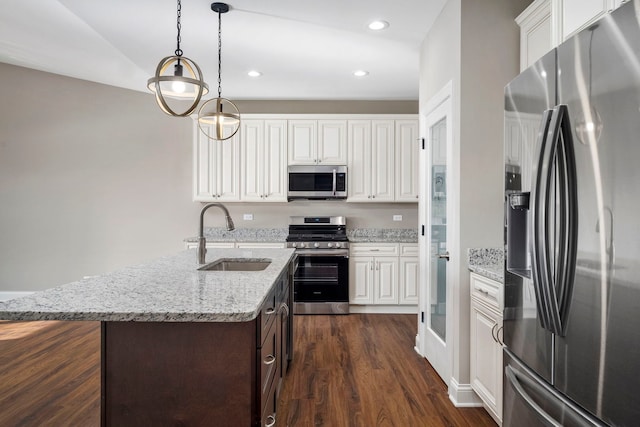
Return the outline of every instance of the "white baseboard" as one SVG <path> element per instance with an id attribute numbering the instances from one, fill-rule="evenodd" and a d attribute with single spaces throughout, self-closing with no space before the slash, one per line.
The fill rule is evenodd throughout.
<path id="1" fill-rule="evenodd" d="M 9 300 L 33 294 L 33 292 L 28 292 L 8 291 L 0 291 L 0 302 Z"/>
<path id="2" fill-rule="evenodd" d="M 350 305 L 349 307 L 350 313 L 382 314 L 418 314 L 418 306 L 407 306 L 385 305 Z"/>
<path id="3" fill-rule="evenodd" d="M 453 378 L 451 378 L 449 386 L 449 397 L 456 407 L 484 407 L 483 403 L 472 388 L 470 384 L 460 384 Z"/>

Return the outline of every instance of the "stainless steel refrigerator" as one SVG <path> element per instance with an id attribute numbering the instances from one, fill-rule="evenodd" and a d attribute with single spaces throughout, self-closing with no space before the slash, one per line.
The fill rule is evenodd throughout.
<path id="1" fill-rule="evenodd" d="M 506 171 L 520 170 L 519 187 L 505 189 L 504 397 L 503 426 L 640 426 L 640 10 L 639 1 L 628 3 L 553 50 L 511 82 L 505 89 L 505 149 Z"/>

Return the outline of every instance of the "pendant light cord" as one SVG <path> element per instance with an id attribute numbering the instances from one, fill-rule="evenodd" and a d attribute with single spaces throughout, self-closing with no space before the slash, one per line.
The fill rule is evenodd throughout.
<path id="1" fill-rule="evenodd" d="M 177 47 L 175 51 L 175 55 L 180 58 L 183 54 L 183 52 L 180 47 L 181 37 L 181 0 L 177 0 Z"/>
<path id="2" fill-rule="evenodd" d="M 218 98 L 221 98 L 221 43 L 221 12 L 218 12 L 218 28 L 219 26 L 218 33 Z"/>

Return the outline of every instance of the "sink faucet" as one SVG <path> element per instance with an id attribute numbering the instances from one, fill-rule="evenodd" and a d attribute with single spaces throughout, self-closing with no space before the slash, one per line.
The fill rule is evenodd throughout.
<path id="1" fill-rule="evenodd" d="M 225 215 L 226 225 L 228 231 L 234 230 L 234 224 L 232 219 L 227 208 L 223 204 L 219 203 L 211 203 L 204 206 L 201 211 L 200 216 L 199 228 L 198 243 L 197 252 L 198 260 L 199 264 L 205 264 L 206 244 L 206 239 L 204 236 L 204 214 L 207 209 L 214 206 L 222 209 Z"/>

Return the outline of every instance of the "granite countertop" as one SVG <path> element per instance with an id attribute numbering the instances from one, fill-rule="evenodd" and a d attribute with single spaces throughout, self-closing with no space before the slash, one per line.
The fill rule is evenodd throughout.
<path id="1" fill-rule="evenodd" d="M 238 228 L 229 232 L 226 228 L 218 227 L 204 227 L 204 236 L 208 242 L 285 242 L 288 234 L 288 228 Z M 198 242 L 197 236 L 185 238 L 184 242 Z"/>
<path id="2" fill-rule="evenodd" d="M 206 259 L 207 263 L 223 258 L 267 258 L 273 261 L 264 271 L 235 272 L 199 271 L 195 250 L 188 250 L 143 264 L 127 267 L 111 273 L 67 284 L 20 298 L 0 303 L 0 320 L 59 320 L 181 322 L 236 322 L 249 321 L 257 317 L 261 305 L 294 255 L 294 249 L 208 249 Z"/>
<path id="3" fill-rule="evenodd" d="M 213 227 L 209 228 L 205 227 L 204 232 L 205 237 L 208 242 L 285 242 L 288 234 L 288 228 L 239 228 L 232 231 L 228 231 L 224 228 L 218 227 Z M 347 235 L 350 242 L 359 243 L 365 243 L 370 242 L 379 243 L 418 243 L 418 233 L 417 229 L 390 229 L 368 228 L 347 229 Z M 197 236 L 185 238 L 184 242 L 197 242 Z"/>
<path id="4" fill-rule="evenodd" d="M 418 243 L 418 233 L 417 229 L 387 229 L 365 228 L 361 228 L 359 229 L 355 229 L 347 230 L 347 235 L 350 242 L 357 243 Z"/>
<path id="5" fill-rule="evenodd" d="M 470 248 L 468 251 L 468 267 L 470 271 L 504 284 L 504 250 L 500 248 Z"/>

